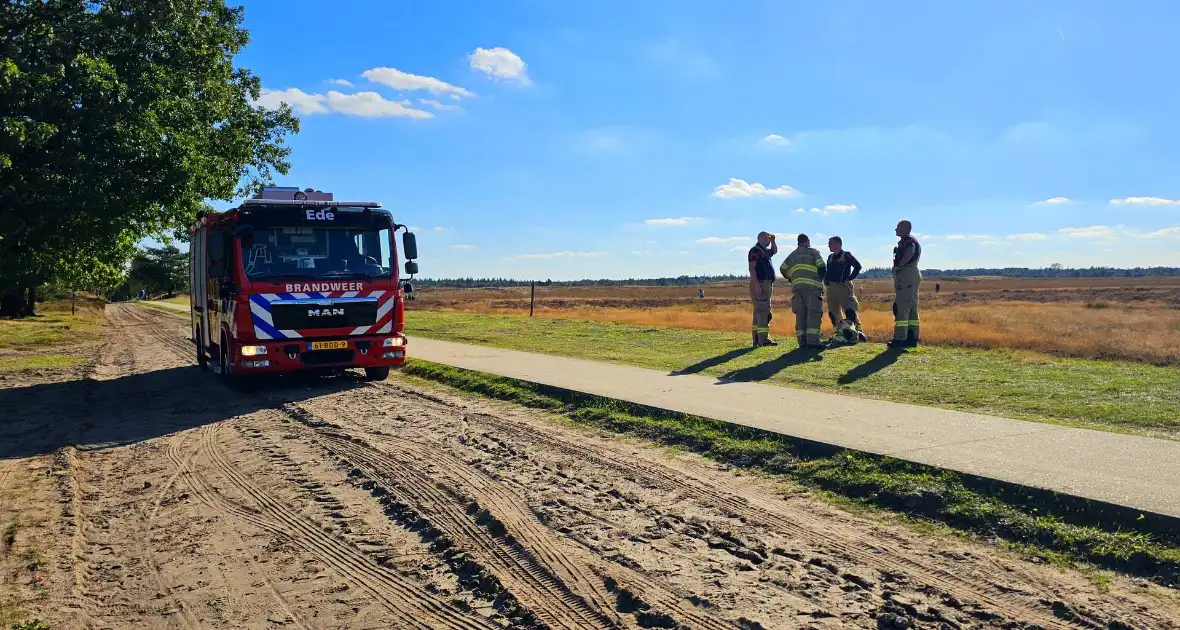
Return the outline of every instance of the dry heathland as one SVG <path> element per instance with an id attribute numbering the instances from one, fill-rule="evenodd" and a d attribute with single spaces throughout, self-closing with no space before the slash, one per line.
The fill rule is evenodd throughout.
<path id="1" fill-rule="evenodd" d="M 975 278 L 927 278 L 922 285 L 922 335 L 926 343 L 981 348 L 1016 348 L 1076 357 L 1144 361 L 1156 364 L 1180 364 L 1180 277 L 1043 279 Z M 542 317 L 584 319 L 707 330 L 745 331 L 751 321 L 745 284 L 738 281 L 705 286 L 705 299 L 697 297 L 697 287 L 562 287 L 537 289 L 536 315 Z M 493 289 L 421 289 L 411 309 L 446 310 L 501 314 L 528 314 L 529 288 Z M 892 288 L 889 280 L 869 280 L 857 284 L 865 331 L 879 340 L 892 333 Z M 772 326 L 779 336 L 791 336 L 793 327 L 786 284 L 780 283 L 774 300 L 777 317 Z M 936 282 L 942 289 L 935 294 Z"/>

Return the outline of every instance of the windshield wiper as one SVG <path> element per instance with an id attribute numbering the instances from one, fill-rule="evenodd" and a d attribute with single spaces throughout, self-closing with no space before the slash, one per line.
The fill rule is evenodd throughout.
<path id="1" fill-rule="evenodd" d="M 281 273 L 279 274 L 270 274 L 251 279 L 257 280 L 274 279 L 308 279 L 313 280 L 322 276 L 320 276 L 309 274 L 295 274 Z"/>
<path id="2" fill-rule="evenodd" d="M 373 275 L 368 273 L 357 271 L 334 271 L 330 272 L 327 272 L 318 277 L 322 278 L 333 277 L 331 278 L 347 277 L 369 279 L 373 279 Z"/>

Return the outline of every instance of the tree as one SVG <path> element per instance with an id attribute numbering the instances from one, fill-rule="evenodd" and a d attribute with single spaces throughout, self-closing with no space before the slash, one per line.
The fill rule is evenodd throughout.
<path id="1" fill-rule="evenodd" d="M 289 150 L 282 142 L 285 134 L 299 129 L 288 105 L 272 111 L 254 106 L 260 95 L 260 82 L 249 70 L 234 66 L 234 58 L 249 39 L 242 23 L 242 8 L 228 8 L 223 0 L 6 0 L 0 12 L 0 209 L 0 314 L 30 314 L 34 287 L 79 270 L 79 260 L 108 269 L 123 268 L 135 251 L 126 244 L 185 226 L 210 199 L 231 200 L 271 181 L 272 172 L 287 173 Z"/>
<path id="2" fill-rule="evenodd" d="M 150 293 L 166 293 L 171 297 L 178 291 L 188 289 L 188 276 L 187 255 L 171 244 L 167 244 L 160 248 L 143 248 L 132 260 L 128 279 L 130 284 L 147 288 Z"/>

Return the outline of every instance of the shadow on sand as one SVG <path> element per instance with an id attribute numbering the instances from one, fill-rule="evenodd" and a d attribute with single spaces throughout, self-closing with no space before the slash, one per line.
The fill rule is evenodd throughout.
<path id="1" fill-rule="evenodd" d="M 0 390 L 0 459 L 21 458 L 53 453 L 57 449 L 72 445 L 83 451 L 110 448 L 151 439 L 280 405 L 358 386 L 359 377 L 273 379 L 265 381 L 264 388 L 254 393 L 240 393 L 230 390 L 212 374 L 193 365 L 126 375 L 108 380 L 84 379 L 11 388 Z"/>

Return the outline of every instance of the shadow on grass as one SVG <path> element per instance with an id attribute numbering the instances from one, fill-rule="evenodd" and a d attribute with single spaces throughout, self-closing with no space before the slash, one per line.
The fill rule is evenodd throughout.
<path id="1" fill-rule="evenodd" d="M 816 351 L 802 348 L 797 348 L 776 358 L 753 366 L 732 371 L 720 377 L 719 382 L 739 382 L 762 381 L 771 378 L 786 368 L 796 365 L 823 360 L 822 354 Z"/>
<path id="2" fill-rule="evenodd" d="M 678 370 L 672 371 L 669 375 L 675 376 L 679 375 L 698 374 L 710 368 L 727 363 L 735 359 L 754 351 L 754 347 L 746 347 L 742 348 L 738 348 L 717 356 L 705 359 L 699 362 Z"/>
<path id="3" fill-rule="evenodd" d="M 868 361 L 852 369 L 837 379 L 837 384 L 847 385 L 877 373 L 892 365 L 905 353 L 905 349 L 889 347 Z"/>

